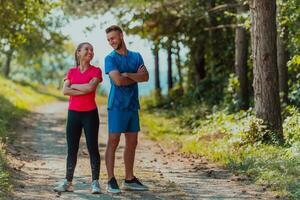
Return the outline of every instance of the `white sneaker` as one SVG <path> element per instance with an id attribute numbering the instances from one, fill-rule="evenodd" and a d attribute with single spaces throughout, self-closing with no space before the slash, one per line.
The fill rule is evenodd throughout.
<path id="1" fill-rule="evenodd" d="M 94 180 L 93 182 L 92 180 L 91 189 L 92 187 L 91 192 L 93 194 L 100 194 L 101 192 L 100 185 L 98 180 Z"/>
<path id="2" fill-rule="evenodd" d="M 59 186 L 54 187 L 54 191 L 57 192 L 73 192 L 73 186 L 72 182 L 70 182 L 65 179 L 64 180 L 64 181 L 58 185 Z"/>

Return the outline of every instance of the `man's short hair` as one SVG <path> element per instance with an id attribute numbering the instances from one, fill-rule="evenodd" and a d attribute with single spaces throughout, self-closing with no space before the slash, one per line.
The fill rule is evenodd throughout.
<path id="1" fill-rule="evenodd" d="M 121 33 L 123 32 L 121 28 L 120 27 L 116 25 L 113 25 L 109 27 L 105 30 L 107 35 L 108 33 L 113 31 L 117 31 Z"/>

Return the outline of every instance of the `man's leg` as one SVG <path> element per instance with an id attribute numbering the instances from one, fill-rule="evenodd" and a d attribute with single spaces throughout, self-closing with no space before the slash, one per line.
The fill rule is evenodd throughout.
<path id="1" fill-rule="evenodd" d="M 120 139 L 120 133 L 109 133 L 107 145 L 105 156 L 106 168 L 107 168 L 108 180 L 110 180 L 113 176 L 114 178 L 114 170 L 115 156 L 115 152 L 118 146 Z"/>
<path id="2" fill-rule="evenodd" d="M 148 190 L 148 187 L 141 183 L 139 179 L 137 179 L 134 175 L 133 169 L 134 165 L 135 155 L 136 148 L 138 141 L 138 132 L 126 132 L 125 135 L 126 144 L 124 152 L 125 172 L 125 179 L 123 182 L 123 189 L 128 190 L 133 190 L 144 191 Z"/>
<path id="3" fill-rule="evenodd" d="M 128 122 L 128 118 L 125 112 L 114 110 L 108 110 L 108 133 L 109 131 L 108 139 L 105 156 L 106 165 L 108 177 L 108 180 L 111 180 L 112 177 L 114 177 L 114 170 L 115 156 L 115 152 L 118 146 L 120 140 L 120 136 L 122 132 L 125 132 Z"/>
<path id="4" fill-rule="evenodd" d="M 125 179 L 127 180 L 131 180 L 134 178 L 133 167 L 134 167 L 135 153 L 138 141 L 138 133 L 134 132 L 136 133 L 131 132 L 133 133 L 125 133 L 125 147 L 124 154 L 125 172 Z"/>
<path id="5" fill-rule="evenodd" d="M 125 179 L 123 182 L 123 189 L 128 190 L 136 190 L 143 191 L 148 190 L 148 187 L 142 184 L 134 175 L 133 168 L 134 166 L 135 154 L 138 141 L 138 132 L 140 131 L 138 111 L 133 111 L 132 113 L 131 111 L 131 116 L 128 124 L 128 128 L 125 134 L 125 148 L 124 153 L 125 173 Z"/>

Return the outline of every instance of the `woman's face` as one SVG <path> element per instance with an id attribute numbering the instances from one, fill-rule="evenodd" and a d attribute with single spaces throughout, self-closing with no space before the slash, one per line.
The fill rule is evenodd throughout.
<path id="1" fill-rule="evenodd" d="M 93 48 L 90 44 L 84 44 L 79 50 L 77 54 L 78 55 L 80 60 L 88 61 L 88 62 L 92 60 L 94 55 Z"/>

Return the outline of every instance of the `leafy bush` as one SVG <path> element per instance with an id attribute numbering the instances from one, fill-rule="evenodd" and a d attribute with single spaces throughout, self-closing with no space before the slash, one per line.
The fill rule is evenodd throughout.
<path id="1" fill-rule="evenodd" d="M 299 139 L 300 127 L 300 114 L 296 108 L 292 107 L 286 108 L 286 118 L 283 123 L 285 140 L 289 146 L 279 146 L 272 140 L 276 137 L 276 133 L 267 131 L 265 126 L 261 120 L 256 118 L 252 109 L 229 114 L 227 109 L 211 112 L 200 104 L 201 105 L 193 105 L 187 106 L 183 106 L 175 110 L 161 109 L 156 109 L 152 110 L 146 114 L 142 113 L 142 123 L 147 125 L 149 134 L 156 140 L 169 142 L 175 140 L 183 152 L 193 153 L 203 155 L 209 159 L 225 166 L 231 170 L 240 173 L 245 173 L 251 177 L 257 183 L 262 184 L 275 191 L 281 196 L 287 196 L 293 199 L 300 199 L 300 186 L 300 143 Z M 169 138 L 165 141 L 163 138 Z"/>
<path id="2" fill-rule="evenodd" d="M 230 74 L 230 76 L 228 80 L 228 84 L 224 91 L 224 104 L 228 109 L 230 111 L 235 111 L 239 110 L 241 104 L 240 99 L 238 94 L 240 93 L 239 84 L 239 82 L 237 76 L 234 74 Z"/>
<path id="3" fill-rule="evenodd" d="M 294 107 L 291 107 L 289 113 L 290 111 L 290 116 L 289 116 L 284 120 L 283 125 L 285 142 L 290 145 L 294 144 L 292 143 L 296 143 L 300 142 L 300 114 L 298 110 Z"/>
<path id="4" fill-rule="evenodd" d="M 0 145 L 0 200 L 1 198 L 1 197 L 5 197 L 7 193 L 11 190 L 11 187 L 9 179 L 10 176 L 6 168 L 6 161 L 4 159 L 4 150 L 2 142 Z"/>
<path id="5" fill-rule="evenodd" d="M 289 95 L 289 99 L 291 103 L 299 107 L 300 107 L 300 68 L 300 55 L 295 55 L 288 63 L 289 77 L 290 75 L 289 84 L 290 90 Z"/>

